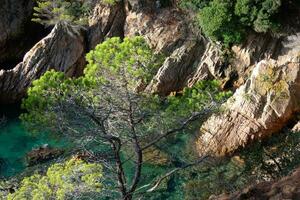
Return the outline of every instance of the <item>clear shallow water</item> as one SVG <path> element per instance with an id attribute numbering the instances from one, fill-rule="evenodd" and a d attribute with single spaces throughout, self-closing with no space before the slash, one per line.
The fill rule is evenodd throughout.
<path id="1" fill-rule="evenodd" d="M 56 140 L 48 138 L 45 136 L 41 136 L 44 134 L 34 136 L 27 132 L 18 118 L 20 111 L 16 105 L 12 106 L 6 107 L 4 108 L 0 108 L 0 118 L 4 115 L 7 117 L 7 121 L 4 126 L 0 126 L 0 177 L 7 177 L 15 175 L 21 172 L 26 168 L 25 159 L 26 153 L 30 151 L 34 148 L 40 146 L 44 144 L 48 144 L 51 146 L 61 146 Z"/>

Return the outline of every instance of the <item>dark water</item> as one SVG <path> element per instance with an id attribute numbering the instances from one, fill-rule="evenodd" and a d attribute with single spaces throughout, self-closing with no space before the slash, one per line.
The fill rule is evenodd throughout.
<path id="1" fill-rule="evenodd" d="M 45 136 L 39 135 L 34 136 L 27 131 L 26 131 L 18 117 L 21 112 L 18 105 L 11 105 L 3 107 L 5 106 L 0 107 L 0 117 L 5 116 L 7 120 L 5 124 L 0 126 L 0 177 L 7 177 L 15 175 L 21 172 L 26 168 L 25 161 L 25 157 L 26 153 L 36 147 L 40 146 L 44 144 L 48 144 L 52 146 L 59 146 L 58 142 Z"/>

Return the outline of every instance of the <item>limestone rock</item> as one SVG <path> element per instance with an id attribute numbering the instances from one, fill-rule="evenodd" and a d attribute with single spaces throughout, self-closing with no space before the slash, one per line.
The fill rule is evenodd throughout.
<path id="1" fill-rule="evenodd" d="M 74 29 L 69 25 L 62 23 L 56 25 L 50 34 L 39 42 L 24 56 L 23 61 L 14 68 L 10 70 L 0 70 L 0 103 L 14 103 L 22 98 L 33 80 L 37 79 L 49 69 L 53 69 L 64 72 L 69 76 L 75 75 L 81 71 L 84 63 L 84 40 L 80 32 Z"/>
<path id="2" fill-rule="evenodd" d="M 297 168 L 292 174 L 281 179 L 277 181 L 268 182 L 264 182 L 248 187 L 243 190 L 230 195 L 228 195 L 224 194 L 217 197 L 210 197 L 210 200 L 261 200 L 270 199 L 275 200 L 292 199 L 297 200 L 295 199 L 300 199 L 300 168 Z"/>
<path id="3" fill-rule="evenodd" d="M 274 60 L 270 59 L 259 62 L 255 67 L 250 77 L 222 107 L 222 111 L 210 117 L 203 125 L 200 130 L 201 134 L 197 142 L 198 150 L 200 154 L 207 154 L 224 155 L 232 152 L 254 140 L 264 138 L 278 131 L 285 126 L 288 121 L 292 118 L 294 114 L 300 110 L 300 66 L 299 59 L 289 60 Z"/>

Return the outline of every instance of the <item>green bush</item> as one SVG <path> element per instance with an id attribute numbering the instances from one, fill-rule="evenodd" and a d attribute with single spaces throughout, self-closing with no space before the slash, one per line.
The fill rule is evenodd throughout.
<path id="1" fill-rule="evenodd" d="M 35 174 L 29 177 L 25 177 L 22 181 L 19 188 L 15 192 L 8 195 L 6 200 L 24 200 L 28 199 L 37 200 L 43 200 L 54 199 L 61 200 L 79 197 L 81 193 L 85 193 L 91 191 L 96 192 L 100 192 L 102 188 L 102 166 L 98 164 L 90 164 L 78 159 L 73 158 L 65 163 L 58 163 L 51 166 L 47 171 L 46 175 Z"/>
<path id="2" fill-rule="evenodd" d="M 34 18 L 31 20 L 40 23 L 44 25 L 54 25 L 60 22 L 65 22 L 70 23 L 74 25 L 84 25 L 88 23 L 88 16 L 90 12 L 92 3 L 91 4 L 91 0 L 81 1 L 83 0 L 55 0 L 51 1 L 47 0 L 36 0 L 37 4 L 37 5 L 34 9 Z"/>
<path id="3" fill-rule="evenodd" d="M 206 36 L 210 37 L 214 40 L 223 42 L 227 46 L 241 42 L 249 29 L 252 29 L 257 32 L 263 33 L 276 30 L 279 25 L 278 24 L 275 19 L 282 5 L 281 0 L 183 0 L 179 3 L 184 9 L 198 10 L 198 16 L 197 21 Z"/>

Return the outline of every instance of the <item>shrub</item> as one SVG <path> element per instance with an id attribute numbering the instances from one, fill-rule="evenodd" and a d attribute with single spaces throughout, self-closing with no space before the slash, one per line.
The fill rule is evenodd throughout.
<path id="1" fill-rule="evenodd" d="M 88 16 L 92 5 L 90 0 L 83 1 L 81 0 L 55 0 L 51 1 L 47 0 L 35 0 L 37 1 L 37 5 L 34 9 L 34 18 L 31 20 L 40 23 L 44 25 L 54 25 L 60 22 L 65 22 L 70 23 L 76 25 L 84 25 L 88 23 Z"/>
<path id="2" fill-rule="evenodd" d="M 35 174 L 29 177 L 23 179 L 18 190 L 13 193 L 8 195 L 7 198 L 9 200 L 24 200 L 22 199 L 43 200 L 52 199 L 63 200 L 69 197 L 75 198 L 81 194 L 79 193 L 83 193 L 91 191 L 100 192 L 102 185 L 102 166 L 98 164 L 90 164 L 78 159 L 74 158 L 64 163 L 60 163 L 52 165 L 47 171 L 46 175 Z"/>

